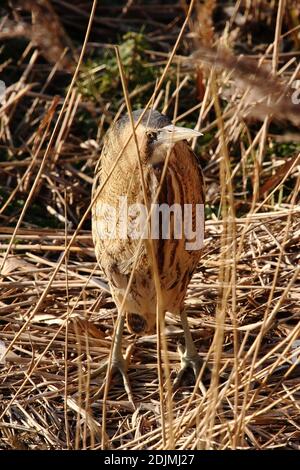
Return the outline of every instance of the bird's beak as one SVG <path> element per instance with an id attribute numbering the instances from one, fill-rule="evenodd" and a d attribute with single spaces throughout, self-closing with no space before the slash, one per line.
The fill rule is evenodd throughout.
<path id="1" fill-rule="evenodd" d="M 157 143 L 173 144 L 179 141 L 184 140 L 188 140 L 203 135 L 201 132 L 191 129 L 183 127 L 180 127 L 172 125 L 168 125 L 158 130 L 157 138 Z"/>

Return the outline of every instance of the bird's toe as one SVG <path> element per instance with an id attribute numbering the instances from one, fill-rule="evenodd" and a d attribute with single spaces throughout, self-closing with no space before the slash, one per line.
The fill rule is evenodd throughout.
<path id="1" fill-rule="evenodd" d="M 194 380 L 197 382 L 198 377 L 201 371 L 203 364 L 201 357 L 197 354 L 190 357 L 184 349 L 182 345 L 179 345 L 178 349 L 181 356 L 181 367 L 179 372 L 174 382 L 173 388 L 175 392 L 182 384 L 184 377 L 187 376 L 188 372 L 192 372 L 194 376 Z M 203 392 L 205 391 L 205 387 L 202 381 L 200 379 L 199 386 L 200 390 Z"/>
<path id="2" fill-rule="evenodd" d="M 117 355 L 113 355 L 109 371 L 107 370 L 109 366 L 109 361 L 107 361 L 92 374 L 93 379 L 94 378 L 104 374 L 102 373 L 106 371 L 106 376 L 104 380 L 101 384 L 97 392 L 94 396 L 94 399 L 104 395 L 106 386 L 109 391 L 113 379 L 119 374 L 122 377 L 124 388 L 128 397 L 129 402 L 135 407 L 130 381 L 128 375 L 128 367 L 130 362 L 133 345 L 130 345 L 126 351 L 125 357 L 119 354 Z"/>

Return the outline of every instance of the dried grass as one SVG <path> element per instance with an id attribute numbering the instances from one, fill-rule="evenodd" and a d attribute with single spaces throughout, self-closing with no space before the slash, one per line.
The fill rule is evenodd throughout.
<path id="1" fill-rule="evenodd" d="M 0 448 L 29 449 L 81 449 L 100 448 L 123 449 L 237 449 L 299 448 L 300 444 L 300 249 L 300 178 L 299 133 L 295 126 L 298 108 L 289 102 L 290 86 L 299 75 L 295 59 L 279 49 L 286 38 L 297 46 L 299 23 L 292 25 L 281 0 L 271 13 L 273 24 L 273 42 L 256 44 L 259 57 L 236 58 L 239 36 L 246 41 L 250 25 L 263 20 L 263 10 L 258 14 L 254 0 L 234 11 L 228 30 L 220 29 L 216 20 L 207 18 L 207 26 L 198 37 L 197 21 L 206 12 L 212 13 L 216 2 L 206 1 L 202 11 L 199 2 L 192 16 L 178 6 L 173 10 L 165 4 L 159 16 L 154 8 L 147 7 L 152 48 L 148 52 L 151 63 L 162 61 L 166 71 L 156 85 L 155 106 L 173 115 L 175 121 L 193 119 L 210 138 L 199 148 L 206 178 L 208 216 L 204 254 L 189 287 L 186 303 L 191 329 L 199 352 L 212 371 L 211 378 L 203 377 L 204 389 L 187 384 L 171 398 L 165 371 L 166 361 L 174 375 L 179 365 L 177 342 L 181 332 L 179 319 L 167 315 L 165 333 L 159 352 L 156 336 L 136 338 L 125 332 L 123 346 L 133 355 L 129 371 L 136 408 L 129 402 L 118 380 L 103 399 L 98 392 L 106 377 L 96 375 L 109 356 L 117 313 L 105 279 L 95 260 L 89 225 L 90 190 L 104 131 L 116 116 L 111 102 L 103 100 L 96 103 L 85 98 L 76 86 L 76 62 L 70 65 L 75 74 L 66 99 L 60 82 L 63 77 L 49 54 L 45 56 L 51 65 L 39 63 L 39 50 L 43 55 L 43 45 L 32 45 L 17 57 L 19 72 L 17 81 L 10 83 L 0 110 L 1 185 L 4 191 L 0 233 L 1 263 L 0 332 Z M 114 34 L 120 23 L 111 7 L 96 11 L 92 31 L 94 43 L 104 42 L 106 27 Z M 61 17 L 63 11 L 67 19 L 65 27 L 91 19 L 88 6 L 56 0 L 52 2 Z M 125 31 L 141 23 L 139 6 L 129 2 L 126 9 L 117 9 Z M 88 109 L 99 126 L 96 131 L 82 130 L 78 115 Z M 0 22 L 6 40 L 13 20 L 28 31 L 26 18 L 15 16 Z M 182 29 L 184 42 L 179 53 L 174 47 L 184 18 L 191 29 Z M 15 58 L 0 65 L 0 70 L 16 73 Z M 170 92 L 170 65 L 176 64 L 176 87 Z M 284 153 L 280 144 L 291 135 L 292 139 Z M 87 55 L 95 47 L 86 37 Z M 197 59 L 185 58 L 196 48 Z M 126 99 L 133 100 L 136 94 L 128 92 Z M 191 98 L 191 88 L 200 101 Z M 125 105 L 123 100 L 118 106 L 121 113 Z M 103 12 L 108 16 L 104 26 L 102 20 Z M 166 359 L 164 341 L 169 351 Z M 156 367 L 162 361 L 160 374 Z"/>

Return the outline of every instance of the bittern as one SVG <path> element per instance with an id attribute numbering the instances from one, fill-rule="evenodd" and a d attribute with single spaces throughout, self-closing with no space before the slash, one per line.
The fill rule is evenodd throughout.
<path id="1" fill-rule="evenodd" d="M 181 348 L 181 368 L 174 385 L 177 389 L 185 369 L 191 368 L 197 378 L 201 364 L 189 328 L 184 303 L 188 284 L 200 259 L 202 244 L 195 243 L 195 237 L 202 238 L 204 229 L 204 187 L 202 174 L 197 157 L 186 140 L 202 135 L 197 131 L 172 125 L 167 117 L 154 110 L 147 110 L 136 129 L 134 138 L 132 122 L 127 115 L 118 120 L 106 134 L 99 164 L 96 169 L 92 196 L 96 198 L 92 211 L 92 230 L 97 260 L 108 278 L 113 298 L 119 311 L 121 310 L 112 351 L 111 372 L 119 371 L 122 375 L 125 388 L 131 395 L 127 371 L 127 363 L 122 354 L 122 336 L 126 318 L 127 328 L 132 333 L 140 335 L 154 333 L 156 328 L 157 290 L 154 277 L 158 272 L 160 287 L 160 308 L 163 313 L 168 312 L 180 315 L 185 339 L 185 349 Z M 183 226 L 184 218 L 182 211 L 189 208 L 191 226 L 189 231 Z M 135 125 L 144 110 L 132 112 Z M 152 230 L 155 224 L 151 217 L 151 210 L 156 213 L 156 231 Z M 146 207 L 146 217 L 141 217 L 141 207 Z M 162 213 L 164 209 L 168 209 L 169 221 Z M 191 239 L 191 232 L 194 238 L 194 245 Z M 136 230 L 140 225 L 144 230 Z"/>

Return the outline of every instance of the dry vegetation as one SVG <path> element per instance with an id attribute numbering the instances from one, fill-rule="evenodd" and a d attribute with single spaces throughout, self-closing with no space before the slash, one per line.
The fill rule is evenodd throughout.
<path id="1" fill-rule="evenodd" d="M 8 88 L 0 106 L 0 246 L 1 250 L 0 345 L 0 383 L 0 449 L 76 449 L 95 448 L 128 449 L 258 449 L 281 448 L 300 449 L 300 208 L 299 204 L 300 170 L 299 98 L 296 81 L 299 77 L 300 11 L 299 2 L 254 0 L 234 2 L 194 1 L 192 13 L 185 1 L 98 2 L 84 55 L 80 58 L 93 1 L 27 0 L 0 8 L 0 77 Z M 187 382 L 171 399 L 165 386 L 161 398 L 158 383 L 156 336 L 136 338 L 124 333 L 124 348 L 133 345 L 129 374 L 136 403 L 134 410 L 117 378 L 104 404 L 99 388 L 105 377 L 94 374 L 109 355 L 116 310 L 103 275 L 96 263 L 90 232 L 90 195 L 94 168 L 97 162 L 103 135 L 117 113 L 126 110 L 113 47 L 118 42 L 133 108 L 144 107 L 152 96 L 152 104 L 184 125 L 197 126 L 206 134 L 197 144 L 206 180 L 207 212 L 206 238 L 203 259 L 190 285 L 186 302 L 190 324 L 199 352 L 212 370 L 211 377 L 203 377 L 202 391 Z M 181 334 L 179 318 L 166 317 L 168 359 L 173 375 L 178 367 L 177 339 Z M 171 62 L 171 55 L 185 18 L 187 23 Z"/>

